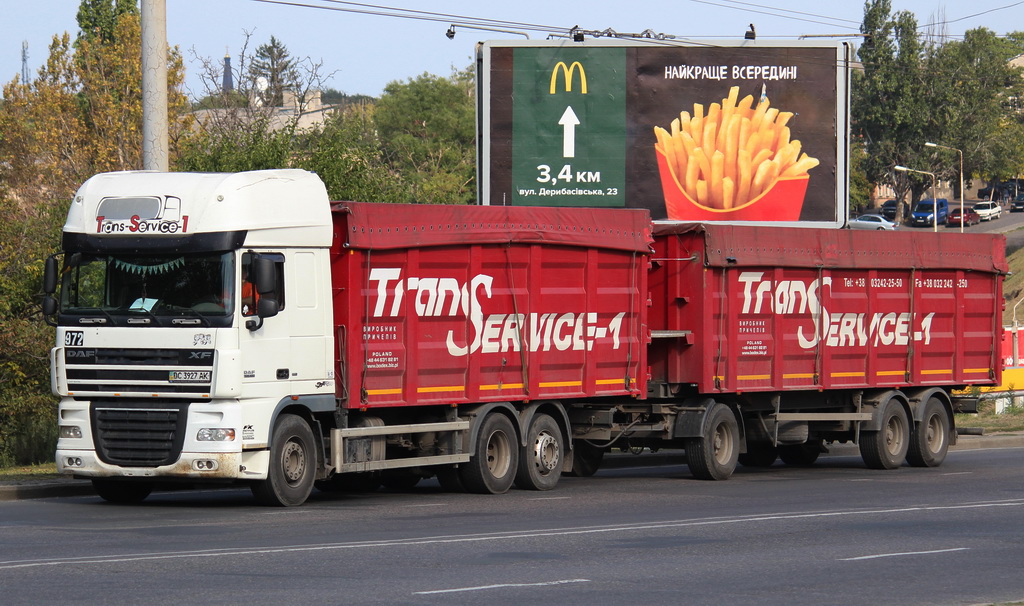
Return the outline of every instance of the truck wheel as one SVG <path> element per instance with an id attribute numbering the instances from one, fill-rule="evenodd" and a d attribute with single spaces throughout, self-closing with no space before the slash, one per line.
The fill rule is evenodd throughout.
<path id="1" fill-rule="evenodd" d="M 531 421 L 527 436 L 527 444 L 520 451 L 515 483 L 517 487 L 530 490 L 550 490 L 555 487 L 561 475 L 564 456 L 561 431 L 553 418 L 546 414 L 536 414 Z"/>
<path id="2" fill-rule="evenodd" d="M 745 467 L 750 467 L 767 468 L 774 464 L 779 454 L 779 449 L 770 444 L 752 444 L 748 443 L 748 449 L 746 453 L 740 453 L 738 456 L 738 462 Z"/>
<path id="3" fill-rule="evenodd" d="M 738 462 L 739 439 L 738 423 L 731 409 L 717 402 L 707 415 L 703 437 L 687 438 L 686 447 L 687 464 L 695 478 L 705 480 L 724 480 L 730 477 L 734 471 Z"/>
<path id="4" fill-rule="evenodd" d="M 876 431 L 866 431 L 862 433 L 859 446 L 862 458 L 867 467 L 874 469 L 893 469 L 898 467 L 907 455 L 910 438 L 909 427 L 906 413 L 902 405 L 896 399 L 890 399 L 883 407 L 881 423 L 881 429 Z"/>
<path id="5" fill-rule="evenodd" d="M 572 469 L 569 475 L 577 477 L 589 477 L 594 475 L 600 467 L 606 449 L 594 445 L 585 440 L 573 440 L 573 460 Z"/>
<path id="6" fill-rule="evenodd" d="M 809 466 L 815 463 L 822 451 L 822 441 L 819 439 L 800 444 L 785 445 L 779 447 L 779 455 L 783 462 L 788 465 L 797 466 Z"/>
<path id="7" fill-rule="evenodd" d="M 92 479 L 94 489 L 99 496 L 106 501 L 116 503 L 139 503 L 149 496 L 153 488 L 153 482 L 125 481 L 102 479 Z"/>
<path id="8" fill-rule="evenodd" d="M 492 412 L 485 417 L 479 430 L 473 452 L 473 458 L 467 463 L 462 463 L 458 469 L 462 483 L 467 492 L 485 494 L 500 494 L 508 491 L 516 476 L 518 464 L 518 453 L 515 427 L 507 417 L 500 413 Z"/>
<path id="9" fill-rule="evenodd" d="M 937 467 L 944 461 L 948 451 L 951 422 L 945 408 L 937 398 L 930 398 L 925 405 L 924 413 L 921 422 L 917 424 L 911 436 L 906 460 L 911 466 L 920 467 Z"/>
<path id="10" fill-rule="evenodd" d="M 270 454 L 270 463 L 267 479 L 251 485 L 253 494 L 260 503 L 272 506 L 300 506 L 308 497 L 314 485 L 317 460 L 317 454 L 313 433 L 308 424 L 301 418 L 292 414 L 281 414 L 273 432 Z"/>

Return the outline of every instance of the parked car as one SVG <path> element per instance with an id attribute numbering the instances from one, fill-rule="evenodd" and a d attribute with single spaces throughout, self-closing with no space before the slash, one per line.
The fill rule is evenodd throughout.
<path id="1" fill-rule="evenodd" d="M 963 212 L 963 219 L 961 222 L 961 210 L 959 206 L 955 206 L 951 210 L 948 216 L 946 225 L 949 227 L 959 227 L 962 221 L 964 226 L 969 226 L 977 224 L 981 222 L 981 217 L 971 208 L 965 208 Z"/>
<path id="2" fill-rule="evenodd" d="M 986 201 L 975 203 L 973 209 L 979 216 L 982 221 L 989 221 L 994 219 L 998 219 L 1001 215 L 1002 209 L 998 202 Z"/>
<path id="3" fill-rule="evenodd" d="M 949 210 L 948 199 L 926 199 L 918 202 L 909 219 L 909 223 L 914 226 L 931 226 L 946 222 Z"/>
<path id="4" fill-rule="evenodd" d="M 893 230 L 897 229 L 897 225 L 879 214 L 865 214 L 849 220 L 848 225 L 849 229 L 870 230 Z"/>
<path id="5" fill-rule="evenodd" d="M 1012 203 L 1011 208 L 1011 212 L 1024 211 L 1024 193 L 1018 194 Z"/>
<path id="6" fill-rule="evenodd" d="M 1018 195 L 1024 184 L 1021 179 L 1011 179 L 1004 181 L 998 181 L 992 182 L 987 186 L 978 190 L 978 195 L 979 199 L 995 200 L 1001 200 L 1008 197 L 1012 198 Z"/>
<path id="7" fill-rule="evenodd" d="M 895 221 L 899 203 L 898 200 L 888 200 L 881 205 L 881 215 L 886 219 L 890 221 Z"/>

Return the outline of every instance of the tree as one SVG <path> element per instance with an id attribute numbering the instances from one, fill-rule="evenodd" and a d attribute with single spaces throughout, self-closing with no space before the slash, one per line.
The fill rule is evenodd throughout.
<path id="1" fill-rule="evenodd" d="M 472 71 L 466 70 L 445 78 L 425 74 L 404 83 L 392 82 L 385 89 L 374 115 L 386 158 L 393 170 L 403 174 L 411 186 L 412 201 L 423 203 L 469 203 L 475 198 L 475 100 Z"/>
<path id="2" fill-rule="evenodd" d="M 110 35 L 80 35 L 73 46 L 69 34 L 54 37 L 46 63 L 31 82 L 21 82 L 16 78 L 4 87 L 4 102 L 0 109 L 0 214 L 6 218 L 0 225 L 0 362 L 0 464 L 35 462 L 52 456 L 55 437 L 55 405 L 47 384 L 48 349 L 53 344 L 53 332 L 40 321 L 38 300 L 44 259 L 60 247 L 60 228 L 76 187 L 92 174 L 106 170 L 141 168 L 140 26 L 138 13 L 127 10 L 118 13 Z M 179 88 L 184 74 L 180 56 L 174 49 L 168 55 L 169 118 L 172 125 L 172 154 L 176 137 L 189 126 L 178 118 L 187 103 Z M 83 2 L 83 10 L 103 6 L 103 2 Z"/>
<path id="3" fill-rule="evenodd" d="M 911 173 L 893 173 L 892 166 L 901 165 L 936 174 L 937 178 L 959 184 L 959 164 L 948 150 L 925 148 L 928 141 L 963 150 L 965 180 L 974 175 L 1000 179 L 1018 174 L 1023 165 L 1021 114 L 1009 110 L 1008 101 L 1022 96 L 1020 71 L 1009 66 L 1008 61 L 1023 50 L 1024 34 L 1018 32 L 1001 39 L 984 27 L 968 31 L 963 41 L 939 43 L 943 36 L 937 34 L 923 42 L 913 15 L 905 11 L 891 15 L 891 0 L 867 0 L 861 31 L 867 36 L 858 53 L 865 69 L 855 74 L 852 98 L 854 132 L 866 141 L 868 155 L 863 166 L 872 182 L 891 183 L 902 200 L 908 191 L 912 202 L 930 187 L 930 179 Z"/>
<path id="4" fill-rule="evenodd" d="M 408 187 L 402 175 L 390 169 L 383 159 L 383 153 L 373 119 L 375 108 L 373 104 L 361 104 L 339 108 L 327 122 L 306 137 L 306 146 L 297 165 L 317 173 L 324 182 L 332 200 L 386 202 L 403 202 L 409 199 Z"/>
<path id="5" fill-rule="evenodd" d="M 867 154 L 863 166 L 871 182 L 892 184 L 900 200 L 913 188 L 912 198 L 916 199 L 927 186 L 924 181 L 904 173 L 892 173 L 893 165 L 904 165 L 917 168 L 923 165 L 925 134 L 929 104 L 924 89 L 923 62 L 925 50 L 918 37 L 916 18 L 905 10 L 892 16 L 890 0 L 868 0 L 865 5 L 864 20 L 860 30 L 866 37 L 858 53 L 864 68 L 854 76 L 852 102 L 854 132 L 865 141 Z"/>
<path id="6" fill-rule="evenodd" d="M 80 29 L 79 38 L 93 41 L 98 40 L 105 43 L 114 39 L 116 27 L 120 17 L 125 14 L 140 15 L 137 0 L 81 0 L 76 18 Z"/>
<path id="7" fill-rule="evenodd" d="M 1019 116 L 1007 111 L 1007 100 L 1024 95 L 1024 83 L 1020 71 L 1009 65 L 1008 61 L 1021 51 L 1013 43 L 998 37 L 988 29 L 978 28 L 967 31 L 963 41 L 952 41 L 934 49 L 928 59 L 928 72 L 933 74 L 929 89 L 922 92 L 932 99 L 929 124 L 937 142 L 963 150 L 965 176 L 976 175 L 989 178 L 1005 178 L 1018 175 L 1024 158 L 1019 144 L 1022 134 Z M 947 157 L 935 155 L 932 166 L 941 177 L 957 180 L 958 167 Z"/>
<path id="8" fill-rule="evenodd" d="M 281 107 L 284 103 L 284 91 L 298 92 L 299 84 L 301 78 L 295 60 L 291 56 L 285 45 L 271 35 L 270 42 L 262 45 L 257 48 L 254 56 L 249 65 L 249 74 L 253 82 L 257 84 L 255 95 L 264 105 L 272 107 Z"/>

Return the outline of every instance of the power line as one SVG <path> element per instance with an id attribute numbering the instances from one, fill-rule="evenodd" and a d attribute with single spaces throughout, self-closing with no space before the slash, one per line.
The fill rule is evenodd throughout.
<path id="1" fill-rule="evenodd" d="M 927 27 L 939 26 L 966 20 L 971 18 L 1006 9 L 1015 7 L 1024 4 L 1024 0 L 1023 0 L 1007 5 L 990 9 L 973 14 L 953 19 L 948 19 L 944 21 L 927 24 L 920 26 L 919 29 Z"/>
<path id="2" fill-rule="evenodd" d="M 849 26 L 839 26 L 834 23 L 812 19 L 783 15 L 776 12 L 757 10 L 723 4 L 706 0 L 689 0 L 692 2 L 736 10 L 741 10 L 745 12 L 761 14 L 786 19 L 811 23 L 833 27 L 851 27 Z M 807 13 L 800 13 L 796 11 L 785 11 L 798 14 L 805 14 L 835 21 L 847 21 L 830 17 L 826 17 Z M 760 5 L 749 4 L 749 6 L 758 6 Z M 768 9 L 773 7 L 764 7 Z M 785 10 L 783 9 L 774 9 L 777 10 Z"/>
<path id="3" fill-rule="evenodd" d="M 727 3 L 774 10 L 783 13 L 787 13 L 825 19 L 842 23 L 848 23 L 860 27 L 860 21 L 858 21 L 799 11 L 741 1 L 739 0 L 719 0 Z M 767 13 L 781 17 L 786 18 L 786 16 L 773 13 Z M 722 6 L 725 8 L 735 8 L 733 7 Z"/>
<path id="4" fill-rule="evenodd" d="M 467 27 L 479 25 L 488 27 L 498 25 L 551 33 L 568 33 L 570 28 L 479 18 L 390 7 L 349 2 L 343 2 L 339 0 L 320 0 L 334 4 L 342 4 L 348 6 L 333 6 L 285 0 L 251 0 L 260 3 L 360 14 L 434 22 L 450 23 Z"/>

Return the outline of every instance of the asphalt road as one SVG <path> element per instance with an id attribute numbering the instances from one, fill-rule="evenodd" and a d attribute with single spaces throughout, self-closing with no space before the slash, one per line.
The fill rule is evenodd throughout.
<path id="1" fill-rule="evenodd" d="M 284 510 L 256 507 L 247 491 L 235 489 L 158 493 L 139 506 L 115 506 L 90 496 L 0 502 L 0 600 L 4 604 L 239 604 L 341 603 L 350 604 L 760 604 L 978 604 L 1024 599 L 1024 464 L 1024 447 L 951 451 L 943 467 L 869 471 L 855 454 L 824 457 L 812 468 L 741 469 L 726 483 L 691 480 L 685 465 L 604 469 L 591 479 L 565 478 L 554 492 L 515 491 L 499 496 L 448 494 L 429 481 L 408 492 L 337 495 L 317 494 L 302 508 Z"/>

